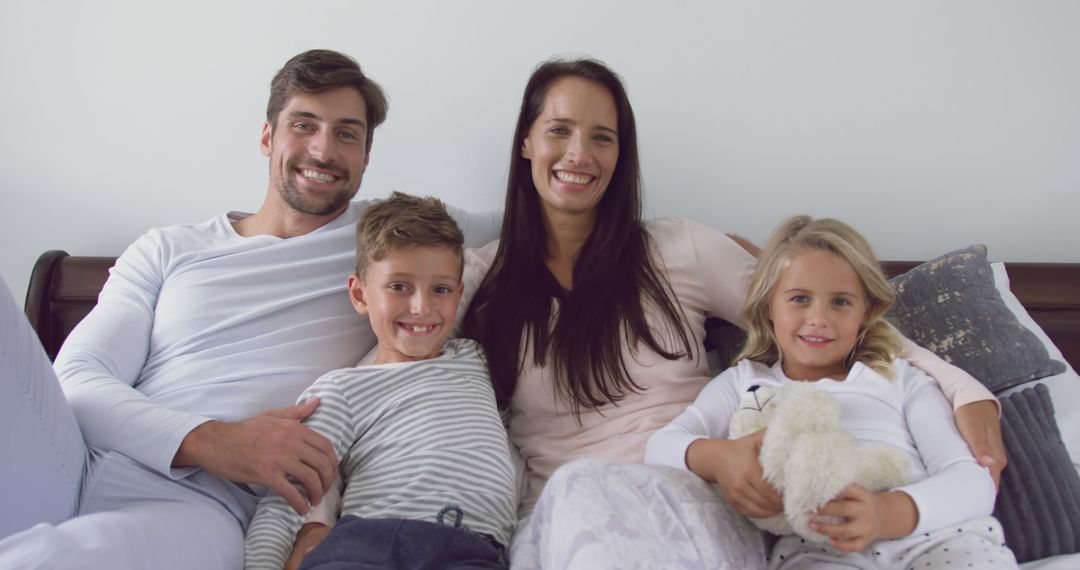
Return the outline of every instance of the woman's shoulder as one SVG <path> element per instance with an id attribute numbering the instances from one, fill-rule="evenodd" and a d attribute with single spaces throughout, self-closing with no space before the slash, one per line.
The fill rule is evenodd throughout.
<path id="1" fill-rule="evenodd" d="M 707 251 L 715 249 L 728 250 L 743 255 L 742 247 L 730 236 L 713 227 L 688 218 L 671 217 L 647 219 L 643 221 L 643 226 L 657 246 L 662 250 L 672 248 L 682 249 L 687 247 Z"/>
<path id="2" fill-rule="evenodd" d="M 715 276 L 740 277 L 751 273 L 756 262 L 755 258 L 732 238 L 716 229 L 687 218 L 658 218 L 645 221 L 644 226 L 651 238 L 653 248 L 671 271 L 686 268 L 690 273 Z M 745 289 L 745 283 L 738 286 Z"/>
<path id="3" fill-rule="evenodd" d="M 694 226 L 699 224 L 686 218 L 674 218 L 668 217 L 643 220 L 642 226 L 652 243 L 652 247 L 669 263 L 680 256 L 692 256 L 696 248 L 695 230 Z"/>
<path id="4" fill-rule="evenodd" d="M 672 237 L 689 236 L 694 229 L 701 228 L 710 229 L 695 221 L 688 218 L 676 217 L 661 217 L 642 220 L 642 224 L 644 228 L 653 238 L 658 240 L 665 237 Z"/>

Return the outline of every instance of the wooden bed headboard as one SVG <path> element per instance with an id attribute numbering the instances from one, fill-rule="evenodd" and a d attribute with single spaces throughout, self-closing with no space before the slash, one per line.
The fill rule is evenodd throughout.
<path id="1" fill-rule="evenodd" d="M 69 256 L 65 251 L 53 250 L 42 254 L 32 272 L 25 305 L 25 310 L 50 358 L 54 358 L 68 333 L 92 309 L 116 257 L 93 257 Z M 1035 320 L 1047 333 L 1073 367 L 1080 370 L 1080 263 L 1006 263 L 1011 289 Z M 907 271 L 920 262 L 883 262 L 884 270 L 891 276 Z M 710 327 L 709 340 L 715 343 L 736 332 L 715 324 Z"/>

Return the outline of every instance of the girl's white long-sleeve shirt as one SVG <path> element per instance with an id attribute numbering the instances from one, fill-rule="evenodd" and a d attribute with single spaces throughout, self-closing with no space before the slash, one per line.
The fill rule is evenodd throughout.
<path id="1" fill-rule="evenodd" d="M 825 379 L 812 382 L 815 387 L 831 395 L 841 407 L 840 428 L 853 436 L 857 445 L 871 443 L 887 445 L 902 451 L 909 459 L 912 470 L 912 482 L 896 489 L 910 495 L 919 511 L 918 523 L 912 534 L 928 532 L 974 518 L 991 514 L 996 496 L 995 485 L 987 469 L 978 465 L 956 427 L 952 409 L 935 382 L 923 372 L 899 358 L 892 366 L 896 378 L 889 380 L 861 363 L 856 363 L 843 381 Z M 686 469 L 686 451 L 697 438 L 728 438 L 730 421 L 747 389 L 754 384 L 777 388 L 796 382 L 786 377 L 779 365 L 769 366 L 744 359 L 711 381 L 692 404 L 669 425 L 652 436 L 646 448 L 646 461 Z"/>

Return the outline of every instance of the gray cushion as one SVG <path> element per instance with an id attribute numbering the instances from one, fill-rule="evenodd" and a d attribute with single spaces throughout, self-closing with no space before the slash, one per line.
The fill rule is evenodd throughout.
<path id="1" fill-rule="evenodd" d="M 1040 384 L 1001 399 L 1003 436 L 1008 459 L 994 513 L 1003 525 L 1007 544 L 1020 562 L 1080 551 L 1080 476 L 1071 461 L 1055 421 L 1054 409 L 1047 388 Z"/>
<path id="2" fill-rule="evenodd" d="M 994 284 L 992 270 L 988 262 L 985 245 L 975 245 L 942 256 L 922 264 L 892 279 L 897 292 L 897 300 L 888 317 L 908 338 L 968 372 L 996 393 L 1008 388 L 1065 371 L 1064 363 L 1050 359 L 1039 339 L 1019 322 L 1004 303 Z"/>

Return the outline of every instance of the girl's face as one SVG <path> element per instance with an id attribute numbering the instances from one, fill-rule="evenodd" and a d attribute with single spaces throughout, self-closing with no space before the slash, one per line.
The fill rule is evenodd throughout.
<path id="1" fill-rule="evenodd" d="M 780 277 L 771 295 L 769 309 L 771 323 L 781 353 L 784 373 L 793 380 L 845 379 L 848 371 L 846 360 L 855 345 L 869 310 L 869 306 L 865 289 L 855 270 L 845 261 L 834 253 L 816 250 L 798 254 Z"/>
<path id="2" fill-rule="evenodd" d="M 592 214 L 608 186 L 619 156 L 617 125 L 618 118 L 614 100 L 610 92 L 601 84 L 574 76 L 567 76 L 556 80 L 549 86 L 541 113 L 533 123 L 522 145 L 521 156 L 530 161 L 533 182 L 538 191 L 545 214 Z"/>

